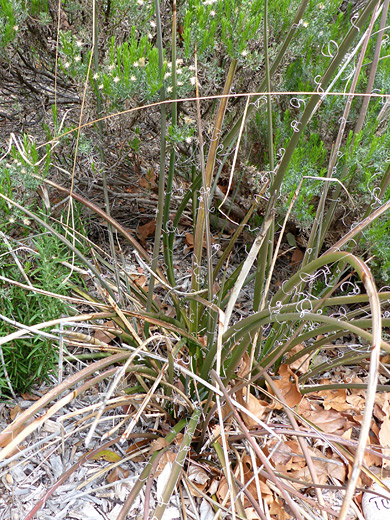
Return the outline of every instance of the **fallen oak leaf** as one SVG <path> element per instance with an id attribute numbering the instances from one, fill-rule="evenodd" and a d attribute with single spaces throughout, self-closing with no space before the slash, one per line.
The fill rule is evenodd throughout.
<path id="1" fill-rule="evenodd" d="M 243 483 L 248 491 L 256 501 L 258 503 L 261 498 L 258 495 L 256 481 L 254 477 L 254 473 L 252 465 L 251 457 L 249 455 L 245 455 L 242 460 L 243 476 L 244 481 Z M 244 493 L 243 500 L 243 505 L 245 509 L 251 506 L 250 501 Z"/>
<path id="2" fill-rule="evenodd" d="M 299 404 L 302 398 L 302 396 L 299 390 L 298 382 L 298 378 L 292 371 L 288 365 L 282 364 L 279 369 L 279 375 L 282 377 L 279 379 L 275 379 L 273 382 L 278 389 L 282 395 L 285 402 L 289 407 L 293 407 Z M 282 409 L 284 405 L 275 402 L 274 408 L 278 409 Z M 268 391 L 273 394 L 273 392 L 267 382 Z"/>
<path id="3" fill-rule="evenodd" d="M 95 451 L 97 450 L 92 450 L 88 453 L 92 454 L 89 460 L 104 460 L 108 462 L 118 462 L 123 458 L 115 452 L 111 450 L 107 449 L 103 449 L 97 452 Z"/>
<path id="4" fill-rule="evenodd" d="M 188 480 L 192 482 L 193 486 L 192 491 L 193 495 L 200 498 L 203 494 L 197 492 L 198 489 L 201 493 L 206 489 L 210 476 L 203 468 L 192 463 L 188 469 L 187 474 Z"/>
<path id="5" fill-rule="evenodd" d="M 21 413 L 21 409 L 20 405 L 16 405 L 10 409 L 10 418 L 12 421 Z M 1 443 L 0 445 L 1 447 Z"/>
<path id="6" fill-rule="evenodd" d="M 216 495 L 220 503 L 224 503 L 228 506 L 230 505 L 230 501 L 228 497 L 229 491 L 229 487 L 225 477 L 222 477 L 219 483 L 218 490 L 217 488 Z"/>
<path id="7" fill-rule="evenodd" d="M 150 451 L 150 439 L 144 439 L 135 442 L 130 445 L 126 450 L 126 454 L 131 457 L 132 462 L 136 463 L 137 462 L 145 462 L 145 453 Z"/>
<path id="8" fill-rule="evenodd" d="M 165 448 L 169 446 L 169 444 L 164 437 L 160 437 L 151 442 L 150 453 L 152 454 L 155 452 Z"/>
<path id="9" fill-rule="evenodd" d="M 270 504 L 274 499 L 273 493 L 269 486 L 264 481 L 260 480 L 259 481 L 261 496 L 261 498 L 268 504 Z"/>
<path id="10" fill-rule="evenodd" d="M 314 354 L 315 353 L 310 353 L 303 356 L 288 364 L 291 370 L 295 370 L 301 374 L 308 372 L 311 360 Z M 289 356 L 287 362 L 291 357 L 305 349 L 305 345 L 301 344 L 297 344 L 288 352 Z"/>
<path id="11" fill-rule="evenodd" d="M 376 394 L 375 399 L 374 413 L 375 417 L 381 421 L 385 418 L 388 413 L 386 415 L 386 405 L 387 407 L 390 400 L 390 392 L 382 392 Z"/>
<path id="12" fill-rule="evenodd" d="M 116 324 L 111 320 L 104 323 L 103 327 L 96 330 L 93 336 L 98 342 L 109 344 L 115 337 L 115 335 L 110 332 L 106 329 L 114 329 L 116 328 Z"/>
<path id="13" fill-rule="evenodd" d="M 352 394 L 347 396 L 346 400 L 350 405 L 351 409 L 353 409 L 356 413 L 356 411 L 360 412 L 364 410 L 365 406 L 365 399 L 361 396 L 356 394 Z"/>
<path id="14" fill-rule="evenodd" d="M 203 484 L 207 483 L 210 477 L 209 473 L 207 473 L 205 469 L 198 465 L 192 463 L 189 467 L 187 473 L 188 479 L 197 484 Z"/>
<path id="15" fill-rule="evenodd" d="M 136 286 L 144 289 L 147 290 L 146 285 L 147 278 L 146 276 L 142 274 L 138 275 L 133 274 L 129 274 L 130 279 L 134 282 Z"/>
<path id="16" fill-rule="evenodd" d="M 154 477 L 156 481 L 156 491 L 158 499 L 161 500 L 161 498 L 168 482 L 171 477 L 172 469 L 176 458 L 176 454 L 171 451 L 167 450 L 163 454 L 159 460 L 157 468 L 154 474 Z"/>
<path id="17" fill-rule="evenodd" d="M 153 236 L 156 228 L 156 220 L 151 220 L 145 224 L 138 227 L 137 231 L 137 235 L 142 243 L 144 243 L 148 237 L 149 237 Z"/>
<path id="18" fill-rule="evenodd" d="M 236 393 L 237 401 L 247 409 L 260 420 L 264 417 L 266 413 L 269 409 L 269 403 L 268 403 L 257 398 L 249 392 L 247 397 L 247 388 L 245 387 Z M 256 421 L 244 412 L 240 412 L 243 420 L 245 424 L 249 427 L 259 425 Z"/>
<path id="19" fill-rule="evenodd" d="M 250 360 L 249 353 L 245 352 L 240 361 L 238 365 L 237 372 L 237 376 L 240 378 L 246 377 L 249 371 L 250 365 Z"/>
<path id="20" fill-rule="evenodd" d="M 382 458 L 380 455 L 381 451 L 379 447 L 380 446 L 379 435 L 380 428 L 378 426 L 375 420 L 372 420 L 371 427 L 367 444 L 367 448 L 371 448 L 370 451 L 366 450 L 364 457 L 365 464 L 369 468 L 373 466 L 382 467 Z M 362 416 L 360 416 L 360 420 L 356 421 L 361 425 Z M 355 420 L 356 415 L 352 418 Z M 375 454 L 378 453 L 378 455 Z"/>
<path id="21" fill-rule="evenodd" d="M 185 241 L 187 246 L 191 249 L 194 247 L 194 235 L 191 233 L 186 233 L 185 236 Z M 206 239 L 204 237 L 203 242 L 203 248 L 206 249 L 207 247 Z M 215 241 L 212 237 L 211 239 L 211 243 L 214 243 Z"/>
<path id="22" fill-rule="evenodd" d="M 253 507 L 248 507 L 250 508 L 245 508 L 245 518 L 248 520 L 261 520 L 261 518 Z"/>
<path id="23" fill-rule="evenodd" d="M 304 255 L 303 251 L 299 248 L 295 248 L 292 254 L 290 262 L 291 266 L 294 267 L 301 263 L 302 259 L 303 259 Z"/>
<path id="24" fill-rule="evenodd" d="M 280 501 L 276 498 L 269 506 L 269 513 L 274 516 L 272 517 L 278 520 L 289 520 L 292 516 L 287 512 L 285 507 L 281 505 Z"/>
<path id="25" fill-rule="evenodd" d="M 382 448 L 382 454 L 388 457 L 390 454 L 390 426 L 389 407 L 389 403 L 386 404 L 383 410 L 386 415 L 385 416 L 380 427 L 378 438 L 379 438 L 380 444 Z M 382 464 L 382 468 L 388 468 L 390 465 L 390 460 L 384 457 Z"/>
<path id="26" fill-rule="evenodd" d="M 153 190 L 157 187 L 156 180 L 156 176 L 155 172 L 153 168 L 151 168 L 146 174 L 145 176 L 139 175 L 139 186 L 148 190 Z"/>
<path id="27" fill-rule="evenodd" d="M 345 417 L 341 413 L 331 409 L 329 410 L 325 410 L 320 406 L 315 404 L 311 406 L 311 409 L 305 409 L 301 411 L 298 407 L 298 412 L 306 419 L 314 425 L 318 425 L 321 430 L 327 433 L 335 433 L 342 434 L 345 430 L 349 428 L 349 423 Z"/>
<path id="28" fill-rule="evenodd" d="M 298 470 L 306 465 L 301 448 L 298 442 L 293 440 L 291 441 L 284 441 L 280 442 L 275 439 L 268 443 L 267 449 L 273 455 L 269 457 L 275 465 L 275 469 L 284 473 L 285 474 L 290 471 Z"/>
<path id="29" fill-rule="evenodd" d="M 110 483 L 121 481 L 129 476 L 130 472 L 129 470 L 125 470 L 119 466 L 115 468 L 107 475 L 106 481 Z"/>
<path id="30" fill-rule="evenodd" d="M 326 455 L 316 448 L 309 448 L 309 452 L 314 466 L 316 470 L 316 474 L 318 479 L 318 483 L 322 485 L 326 484 L 329 477 L 331 477 L 342 483 L 345 481 L 347 472 L 346 467 L 339 457 L 334 455 L 330 456 Z M 290 476 L 305 483 L 312 482 L 312 478 L 311 473 L 304 458 L 305 465 L 302 468 L 286 473 Z M 294 486 L 298 489 L 300 488 L 299 484 Z"/>
<path id="31" fill-rule="evenodd" d="M 25 392 L 27 393 L 22 393 L 21 396 L 24 400 L 29 401 L 36 401 L 40 399 L 40 396 L 33 394 L 29 393 L 31 392 Z"/>
<path id="32" fill-rule="evenodd" d="M 350 410 L 351 406 L 347 399 L 347 389 L 335 389 L 333 390 L 329 390 L 319 391 L 318 394 L 319 396 L 324 398 L 323 405 L 324 409 L 328 410 L 332 409 L 340 412 Z"/>

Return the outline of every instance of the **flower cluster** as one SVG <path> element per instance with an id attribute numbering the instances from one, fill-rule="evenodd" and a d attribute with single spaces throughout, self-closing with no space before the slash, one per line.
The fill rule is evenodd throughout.
<path id="1" fill-rule="evenodd" d="M 60 58 L 59 65 L 66 74 L 74 78 L 76 77 L 85 78 L 88 65 L 87 60 L 83 60 L 83 49 L 85 45 L 83 41 L 69 31 L 60 31 L 60 37 L 59 54 Z"/>

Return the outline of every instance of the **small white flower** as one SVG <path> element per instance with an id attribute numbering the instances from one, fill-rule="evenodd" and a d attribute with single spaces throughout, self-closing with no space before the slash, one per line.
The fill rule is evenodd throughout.
<path id="1" fill-rule="evenodd" d="M 96 73 L 93 75 L 93 79 L 96 80 L 98 79 L 99 75 L 100 74 Z"/>
<path id="2" fill-rule="evenodd" d="M 77 47 L 81 48 L 83 46 L 83 42 L 79 40 L 77 41 L 76 42 Z"/>
<path id="3" fill-rule="evenodd" d="M 80 62 L 81 61 L 81 57 L 80 56 L 76 56 L 75 58 L 75 62 Z"/>
<path id="4" fill-rule="evenodd" d="M 214 10 L 211 10 L 210 13 L 209 13 L 211 17 L 215 17 L 216 13 Z"/>
<path id="5" fill-rule="evenodd" d="M 121 79 L 117 76 L 113 78 L 114 83 L 118 83 L 120 80 Z"/>
<path id="6" fill-rule="evenodd" d="M 70 63 L 69 62 L 65 62 L 64 64 L 64 68 L 67 69 L 70 67 Z"/>
<path id="7" fill-rule="evenodd" d="M 309 24 L 308 23 L 307 21 L 301 21 L 302 26 L 305 28 L 307 28 Z"/>
<path id="8" fill-rule="evenodd" d="M 157 25 L 155 21 L 152 20 L 150 23 L 150 25 L 152 28 L 156 28 L 156 24 Z"/>
<path id="9" fill-rule="evenodd" d="M 116 65 L 113 64 L 109 65 L 108 69 L 111 71 L 112 70 L 116 67 L 114 66 Z"/>
<path id="10" fill-rule="evenodd" d="M 140 57 L 138 61 L 139 61 L 139 66 L 141 67 L 145 67 L 145 57 Z"/>
<path id="11" fill-rule="evenodd" d="M 178 68 L 176 72 L 178 73 L 176 74 L 182 74 L 183 70 L 180 68 L 179 69 Z"/>
<path id="12" fill-rule="evenodd" d="M 180 58 L 176 60 L 176 64 L 179 65 L 181 65 L 183 63 L 183 59 Z"/>
<path id="13" fill-rule="evenodd" d="M 197 83 L 197 78 L 194 76 L 190 78 L 190 81 L 193 86 Z"/>
<path id="14" fill-rule="evenodd" d="M 148 34 L 148 39 L 153 39 L 153 34 L 149 33 Z"/>
<path id="15" fill-rule="evenodd" d="M 187 137 L 185 140 L 187 144 L 191 144 L 192 140 L 192 138 L 191 137 Z"/>
<path id="16" fill-rule="evenodd" d="M 171 72 L 166 72 L 164 76 L 164 79 L 168 79 L 172 74 Z"/>
<path id="17" fill-rule="evenodd" d="M 191 71 L 195 71 L 196 69 L 195 65 L 191 65 L 187 68 Z"/>
<path id="18" fill-rule="evenodd" d="M 191 125 L 190 124 L 194 123 L 194 119 L 192 119 L 192 118 L 188 116 L 184 116 L 184 120 L 185 124 Z"/>
<path id="19" fill-rule="evenodd" d="M 144 2 L 143 0 L 137 0 L 137 4 L 141 6 L 145 3 Z"/>
<path id="20" fill-rule="evenodd" d="M 104 87 L 103 83 L 102 85 L 101 83 L 98 87 L 99 90 L 102 90 Z"/>
<path id="21" fill-rule="evenodd" d="M 16 33 L 19 29 L 18 25 L 14 25 L 16 26 L 13 26 L 13 29 Z"/>
<path id="22" fill-rule="evenodd" d="M 183 82 L 181 81 L 177 81 L 177 85 L 180 86 L 184 85 L 183 84 Z"/>
<path id="23" fill-rule="evenodd" d="M 323 10 L 325 7 L 326 6 L 322 3 L 321 3 L 319 4 L 318 5 L 318 9 Z"/>
<path id="24" fill-rule="evenodd" d="M 23 222 L 26 226 L 30 225 L 30 221 L 29 219 L 25 217 L 24 219 L 23 217 Z"/>
<path id="25" fill-rule="evenodd" d="M 26 174 L 27 172 L 26 168 L 24 166 L 21 171 L 23 173 L 21 174 Z"/>
<path id="26" fill-rule="evenodd" d="M 11 217 L 10 219 L 9 217 L 9 223 L 11 224 L 15 223 L 15 218 Z"/>
<path id="27" fill-rule="evenodd" d="M 172 68 L 172 63 L 170 62 L 167 63 L 168 68 Z"/>
<path id="28" fill-rule="evenodd" d="M 172 92 L 172 86 L 168 86 L 170 87 L 167 87 L 167 91 L 168 93 Z"/>
<path id="29" fill-rule="evenodd" d="M 242 56 L 244 57 L 248 55 L 248 52 L 245 48 L 241 53 Z"/>
<path id="30" fill-rule="evenodd" d="M 130 80 L 134 82 L 135 81 L 137 80 L 136 76 L 132 75 L 130 78 Z"/>
<path id="31" fill-rule="evenodd" d="M 139 66 L 139 62 L 137 61 L 136 60 L 133 64 L 133 67 L 138 67 Z"/>

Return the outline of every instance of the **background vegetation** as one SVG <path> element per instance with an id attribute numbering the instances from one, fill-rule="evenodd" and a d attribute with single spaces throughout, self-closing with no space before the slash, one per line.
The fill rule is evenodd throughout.
<path id="1" fill-rule="evenodd" d="M 23 427 L 40 408 L 85 380 L 74 392 L 80 394 L 98 382 L 116 375 L 86 438 L 87 444 L 120 380 L 126 395 L 139 394 L 145 399 L 122 436 L 127 437 L 147 406 L 162 408 L 175 433 L 166 437 L 168 444 L 187 425 L 155 518 L 161 518 L 178 481 L 183 464 L 195 457 L 206 435 L 212 436 L 209 457 L 218 462 L 228 492 L 218 494 L 218 502 L 242 516 L 249 518 L 248 503 L 262 519 L 262 508 L 246 496 L 235 472 L 239 462 L 226 443 L 233 420 L 263 471 L 253 473 L 257 488 L 270 480 L 278 490 L 275 505 L 300 519 L 300 507 L 268 461 L 248 427 L 259 428 L 262 418 L 253 400 L 267 410 L 278 405 L 295 433 L 300 422 L 317 435 L 321 433 L 297 407 L 308 393 L 337 389 L 350 393 L 354 387 L 339 367 L 352 366 L 365 374 L 358 387 L 368 391 L 361 433 L 353 450 L 345 448 L 344 469 L 361 468 L 375 399 L 380 352 L 390 348 L 381 325 L 388 326 L 387 291 L 377 292 L 372 271 L 382 288 L 390 278 L 389 189 L 389 117 L 388 1 L 193 0 L 169 3 L 113 0 L 89 4 L 75 0 L 0 0 L 1 127 L 0 198 L 1 362 L 0 387 L 3 399 L 29 389 L 33 383 L 56 377 L 61 381 L 65 362 L 75 372 L 5 430 L 2 457 L 24 438 Z M 315 484 L 317 504 L 325 508 L 318 473 L 305 440 L 297 438 L 308 468 L 305 478 Z M 160 452 L 156 451 L 124 506 L 120 518 L 125 518 Z M 345 519 L 360 472 L 351 477 L 340 514 Z M 75 361 L 90 363 L 82 371 Z M 96 335 L 102 327 L 110 336 Z M 387 378 L 379 389 L 388 391 Z M 324 345 L 333 347 L 323 356 Z"/>

